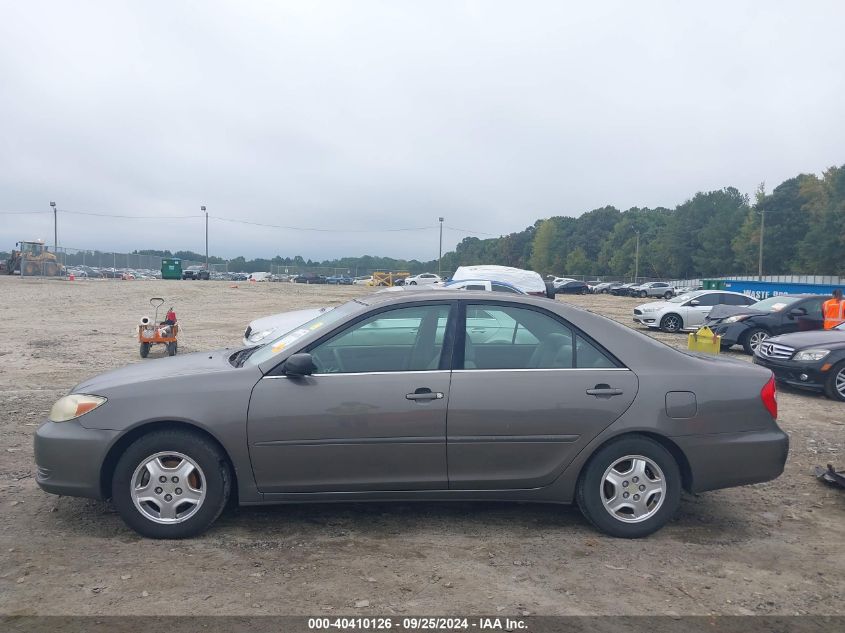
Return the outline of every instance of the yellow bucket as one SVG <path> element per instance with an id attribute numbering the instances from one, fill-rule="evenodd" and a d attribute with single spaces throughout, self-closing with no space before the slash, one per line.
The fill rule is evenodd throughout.
<path id="1" fill-rule="evenodd" d="M 720 354 L 721 342 L 721 337 L 713 333 L 708 327 L 704 326 L 695 332 L 688 335 L 688 350 L 716 354 Z"/>

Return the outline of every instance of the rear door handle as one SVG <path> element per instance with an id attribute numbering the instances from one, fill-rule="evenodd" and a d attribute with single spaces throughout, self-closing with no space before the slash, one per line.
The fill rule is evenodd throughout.
<path id="1" fill-rule="evenodd" d="M 620 389 L 612 388 L 606 384 L 597 384 L 594 388 L 586 390 L 586 394 L 596 396 L 612 396 L 621 395 L 625 392 Z"/>
<path id="2" fill-rule="evenodd" d="M 433 392 L 428 388 L 419 388 L 413 393 L 406 394 L 406 399 L 413 401 L 424 401 L 440 399 L 444 398 L 444 394 L 441 392 Z"/>

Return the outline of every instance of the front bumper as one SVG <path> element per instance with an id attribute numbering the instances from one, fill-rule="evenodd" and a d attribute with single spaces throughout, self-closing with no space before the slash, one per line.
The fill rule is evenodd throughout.
<path id="1" fill-rule="evenodd" d="M 789 440 L 788 435 L 774 424 L 771 430 L 684 436 L 677 436 L 672 438 L 687 457 L 692 475 L 691 490 L 696 493 L 711 490 L 758 483 L 773 480 L 782 474 L 788 454 Z"/>
<path id="2" fill-rule="evenodd" d="M 653 313 L 643 313 L 639 314 L 635 313 L 633 315 L 633 322 L 649 327 L 659 327 L 659 319 L 657 315 Z"/>
<path id="3" fill-rule="evenodd" d="M 36 483 L 46 492 L 60 495 L 86 497 L 97 499 L 103 499 L 100 483 L 100 472 L 107 453 L 118 435 L 118 431 L 85 428 L 76 420 L 60 423 L 46 422 L 35 432 L 34 449 L 36 468 Z"/>
<path id="4" fill-rule="evenodd" d="M 727 324 L 718 324 L 710 327 L 713 333 L 721 337 L 721 345 L 724 347 L 739 344 L 743 334 L 749 329 L 741 322 L 736 322 Z"/>
<path id="5" fill-rule="evenodd" d="M 823 391 L 827 376 L 826 372 L 820 371 L 825 362 L 798 362 L 787 360 L 777 360 L 761 357 L 755 354 L 753 358 L 753 362 L 772 371 L 777 381 L 794 387 L 816 391 Z"/>

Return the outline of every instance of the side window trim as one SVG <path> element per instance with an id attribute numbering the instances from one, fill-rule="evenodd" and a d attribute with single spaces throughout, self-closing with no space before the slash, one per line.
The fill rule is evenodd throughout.
<path id="1" fill-rule="evenodd" d="M 630 370 L 614 354 L 585 332 L 555 313 L 530 304 L 509 303 L 494 299 L 460 299 L 457 313 L 456 328 L 452 357 L 452 371 L 596 371 L 596 368 L 577 368 L 577 352 L 576 337 L 580 336 L 605 356 L 616 367 L 603 369 L 607 371 L 618 370 Z M 490 305 L 501 308 L 512 307 L 531 310 L 551 318 L 570 330 L 573 337 L 573 368 L 547 369 L 507 369 L 503 370 L 491 369 L 465 369 L 464 362 L 466 331 L 466 306 L 471 305 Z"/>

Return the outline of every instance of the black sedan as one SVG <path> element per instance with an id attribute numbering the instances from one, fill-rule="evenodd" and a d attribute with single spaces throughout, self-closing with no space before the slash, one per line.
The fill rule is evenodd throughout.
<path id="1" fill-rule="evenodd" d="M 639 284 L 637 283 L 626 283 L 610 289 L 610 294 L 617 296 L 630 296 L 630 289 Z"/>
<path id="2" fill-rule="evenodd" d="M 818 330 L 822 329 L 824 323 L 822 305 L 828 297 L 817 295 L 779 295 L 762 300 L 749 306 L 715 306 L 708 316 L 706 324 L 721 338 L 723 348 L 728 348 L 734 345 L 741 345 L 747 354 L 753 354 L 761 343 L 770 337 L 798 332 Z"/>
<path id="3" fill-rule="evenodd" d="M 298 274 L 294 279 L 294 283 L 313 284 L 327 284 L 327 279 L 325 276 L 314 273 L 309 273 Z"/>
<path id="4" fill-rule="evenodd" d="M 570 281 L 566 281 L 558 285 L 555 285 L 555 294 L 579 294 L 584 295 L 589 292 L 589 287 L 584 281 L 572 280 Z"/>
<path id="5" fill-rule="evenodd" d="M 769 338 L 758 346 L 754 356 L 754 362 L 771 370 L 777 381 L 799 388 L 823 392 L 829 397 L 841 401 L 845 401 L 845 324 L 841 324 L 832 330 L 824 330 L 791 334 Z"/>

